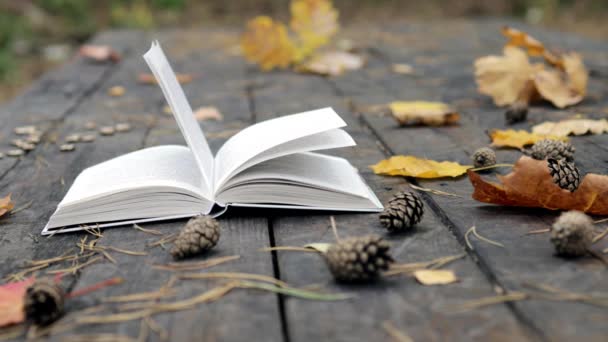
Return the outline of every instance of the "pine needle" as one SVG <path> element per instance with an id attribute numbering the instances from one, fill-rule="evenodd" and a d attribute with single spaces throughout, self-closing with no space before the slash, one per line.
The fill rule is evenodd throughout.
<path id="1" fill-rule="evenodd" d="M 116 252 L 134 256 L 145 256 L 149 254 L 147 252 L 139 251 L 133 251 L 119 248 L 111 246 L 106 246 L 108 247 L 103 246 L 106 248 Z"/>
<path id="2" fill-rule="evenodd" d="M 164 236 L 161 238 L 151 243 L 147 244 L 148 247 L 164 246 L 165 243 L 169 243 L 174 241 L 177 237 L 177 233 L 173 233 Z"/>
<path id="3" fill-rule="evenodd" d="M 235 286 L 240 288 L 257 289 L 272 292 L 308 300 L 329 301 L 334 301 L 354 298 L 354 295 L 342 294 L 325 294 L 306 290 L 289 287 L 279 287 L 274 285 L 258 282 L 242 281 L 235 283 Z"/>
<path id="4" fill-rule="evenodd" d="M 462 196 L 451 193 L 429 188 L 424 188 L 413 184 L 409 184 L 409 187 L 419 191 L 428 192 L 436 195 L 440 195 L 449 197 L 453 197 L 462 198 Z"/>
<path id="5" fill-rule="evenodd" d="M 26 329 L 24 325 L 20 325 L 10 328 L 4 328 L 0 333 L 0 341 L 14 340 L 22 336 L 26 331 Z"/>
<path id="6" fill-rule="evenodd" d="M 288 287 L 288 284 L 278 279 L 269 276 L 258 274 L 243 273 L 237 272 L 209 272 L 207 273 L 191 273 L 181 274 L 177 277 L 180 279 L 226 279 L 249 280 L 256 280 L 273 284 L 280 287 Z"/>
<path id="7" fill-rule="evenodd" d="M 63 337 L 61 341 L 70 342 L 137 342 L 137 340 L 125 335 L 114 334 L 106 333 L 101 333 L 99 334 L 90 334 L 70 335 Z"/>
<path id="8" fill-rule="evenodd" d="M 26 204 L 22 206 L 17 208 L 10 211 L 10 215 L 14 215 L 19 212 L 28 209 L 33 204 L 33 199 L 26 203 Z"/>
<path id="9" fill-rule="evenodd" d="M 152 229 L 147 229 L 140 226 L 136 224 L 134 224 L 133 227 L 135 229 L 143 232 L 149 234 L 158 236 L 162 236 L 163 234 L 161 231 Z"/>
<path id="10" fill-rule="evenodd" d="M 116 296 L 109 297 L 102 299 L 102 302 L 109 302 L 120 303 L 136 301 L 156 300 L 167 297 L 175 295 L 175 291 L 165 289 L 161 289 L 157 291 L 136 293 L 126 295 Z"/>
<path id="11" fill-rule="evenodd" d="M 592 241 L 592 244 L 594 244 L 598 242 L 604 238 L 604 237 L 608 235 L 608 229 L 607 227 L 604 231 L 594 237 Z"/>
<path id="12" fill-rule="evenodd" d="M 168 333 L 160 324 L 150 317 L 149 316 L 144 318 L 144 320 L 151 330 L 155 332 L 159 337 L 161 341 L 168 341 L 169 337 Z"/>
<path id="13" fill-rule="evenodd" d="M 164 270 L 175 271 L 180 271 L 195 270 L 207 268 L 215 266 L 231 261 L 239 259 L 241 257 L 238 255 L 234 255 L 232 256 L 219 257 L 197 262 L 191 262 L 169 263 L 164 265 L 158 264 L 152 265 L 153 268 Z"/>
<path id="14" fill-rule="evenodd" d="M 330 222 L 333 234 L 334 234 L 335 241 L 339 243 L 340 241 L 340 237 L 339 237 L 336 225 L 335 219 L 333 215 L 330 215 Z"/>
<path id="15" fill-rule="evenodd" d="M 476 309 L 492 305 L 504 303 L 508 302 L 519 301 L 529 299 L 529 295 L 525 293 L 521 292 L 513 292 L 513 293 L 502 295 L 486 297 L 469 301 L 459 305 L 448 307 L 447 311 L 454 313 L 467 311 Z"/>
<path id="16" fill-rule="evenodd" d="M 608 222 L 608 218 L 603 218 L 605 219 L 602 219 L 594 221 L 594 224 L 602 223 L 604 222 Z"/>
<path id="17" fill-rule="evenodd" d="M 106 324 L 124 322 L 142 318 L 146 317 L 152 313 L 150 310 L 142 310 L 125 313 L 121 313 L 105 315 L 93 316 L 81 316 L 75 318 L 75 324 Z"/>
<path id="18" fill-rule="evenodd" d="M 267 247 L 258 249 L 258 251 L 264 252 L 279 251 L 293 251 L 302 252 L 317 253 L 319 252 L 311 248 L 302 247 L 294 246 L 277 246 L 275 247 Z"/>
<path id="19" fill-rule="evenodd" d="M 505 248 L 506 247 L 502 244 L 484 237 L 477 233 L 476 228 L 477 227 L 473 226 L 465 233 L 465 241 L 470 250 L 474 250 L 474 248 L 469 239 L 469 236 L 471 233 L 479 239 L 493 245 L 503 248 Z"/>
<path id="20" fill-rule="evenodd" d="M 549 228 L 545 228 L 543 229 L 539 229 L 530 231 L 525 234 L 528 235 L 541 234 L 548 233 L 552 230 Z"/>
<path id="21" fill-rule="evenodd" d="M 74 266 L 67 268 L 49 271 L 48 273 L 50 274 L 69 273 L 75 274 L 75 273 L 83 268 L 88 266 L 101 260 L 103 260 L 102 259 L 101 255 L 97 257 L 93 258 L 82 264 L 78 264 Z"/>
<path id="22" fill-rule="evenodd" d="M 383 329 L 391 336 L 394 341 L 399 342 L 412 342 L 414 341 L 411 337 L 404 333 L 400 331 L 389 321 L 384 321 L 382 324 Z"/>

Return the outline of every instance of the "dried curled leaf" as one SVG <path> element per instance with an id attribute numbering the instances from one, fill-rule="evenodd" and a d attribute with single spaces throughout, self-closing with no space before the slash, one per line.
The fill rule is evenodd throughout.
<path id="1" fill-rule="evenodd" d="M 453 124 L 459 121 L 460 115 L 454 111 L 446 104 L 439 102 L 413 101 L 397 101 L 389 103 L 389 107 L 393 115 L 400 125 L 425 125 L 436 126 Z"/>
<path id="2" fill-rule="evenodd" d="M 117 63 L 121 58 L 120 54 L 111 47 L 106 45 L 83 45 L 79 50 L 79 55 L 90 59 L 99 62 L 111 61 Z"/>
<path id="3" fill-rule="evenodd" d="M 453 283 L 459 281 L 455 274 L 452 270 L 428 269 L 422 269 L 420 270 L 416 270 L 413 274 L 417 281 L 424 285 L 444 285 Z"/>
<path id="4" fill-rule="evenodd" d="M 584 119 L 571 119 L 567 120 L 563 120 L 558 122 L 546 122 L 536 125 L 532 128 L 532 132 L 536 134 L 541 134 L 559 136 L 564 137 L 570 135 L 582 135 L 590 133 L 598 135 L 608 132 L 608 121 L 605 119 L 598 120 Z"/>
<path id="5" fill-rule="evenodd" d="M 296 0 L 291 3 L 290 9 L 291 15 L 290 27 L 295 32 L 299 39 L 298 50 L 298 61 L 309 55 L 317 49 L 327 44 L 331 38 L 335 35 L 339 28 L 338 19 L 338 13 L 329 0 Z"/>
<path id="6" fill-rule="evenodd" d="M 553 182 L 546 160 L 536 160 L 523 155 L 515 164 L 511 173 L 505 176 L 498 176 L 500 184 L 484 180 L 480 175 L 473 171 L 468 170 L 468 176 L 474 188 L 473 199 L 482 202 L 501 205 L 531 207 L 539 207 L 554 210 L 577 210 L 596 215 L 608 215 L 608 175 L 587 174 L 582 180 L 577 190 L 573 192 L 562 189 Z"/>
<path id="7" fill-rule="evenodd" d="M 455 177 L 463 175 L 471 165 L 461 165 L 457 163 L 448 161 L 440 162 L 426 159 L 422 159 L 412 156 L 394 156 L 388 159 L 383 160 L 376 164 L 371 166 L 372 170 L 377 174 L 396 176 L 407 176 L 419 178 L 432 178 Z"/>
<path id="8" fill-rule="evenodd" d="M 530 64 L 527 56 L 523 50 L 514 47 L 508 46 L 504 48 L 503 56 L 488 56 L 479 58 L 474 62 L 476 82 L 480 93 L 491 96 L 497 106 L 504 106 L 514 103 L 519 97 L 521 92 L 525 89 L 526 83 L 530 80 L 535 71 L 539 66 Z"/>
<path id="9" fill-rule="evenodd" d="M 259 64 L 262 70 L 270 70 L 276 68 L 286 68 L 294 61 L 296 50 L 294 44 L 289 37 L 285 25 L 275 21 L 271 18 L 266 16 L 259 16 L 248 22 L 246 31 L 241 40 L 241 47 L 246 58 L 250 62 Z"/>
<path id="10" fill-rule="evenodd" d="M 516 130 L 511 129 L 507 130 L 493 130 L 490 132 L 490 136 L 493 146 L 502 147 L 512 147 L 521 149 L 528 145 L 531 145 L 541 140 L 548 139 L 568 141 L 568 137 L 554 135 L 531 133 L 524 130 Z"/>
<path id="11" fill-rule="evenodd" d="M 365 63 L 364 58 L 359 55 L 347 52 L 339 51 L 330 51 L 318 54 L 312 57 L 298 67 L 297 71 L 329 76 L 338 76 L 349 70 L 359 70 Z"/>
<path id="12" fill-rule="evenodd" d="M 12 210 L 14 208 L 14 204 L 11 199 L 11 194 L 8 195 L 2 198 L 0 198 L 0 217 L 1 217 Z"/>
<path id="13" fill-rule="evenodd" d="M 480 93 L 491 96 L 497 106 L 511 105 L 517 101 L 528 103 L 533 100 L 542 98 L 549 101 L 559 108 L 563 108 L 580 102 L 585 97 L 588 80 L 588 73 L 579 54 L 573 52 L 561 54 L 555 54 L 546 49 L 542 43 L 523 32 L 506 26 L 502 32 L 508 39 L 503 56 L 488 56 L 477 59 L 474 64 L 476 80 Z M 528 56 L 542 56 L 547 63 L 530 64 Z M 527 53 L 523 50 L 519 47 L 526 49 Z"/>
<path id="14" fill-rule="evenodd" d="M 23 308 L 23 300 L 27 287 L 34 283 L 35 277 L 31 277 L 22 281 L 10 283 L 0 286 L 0 327 L 23 322 L 25 318 Z"/>

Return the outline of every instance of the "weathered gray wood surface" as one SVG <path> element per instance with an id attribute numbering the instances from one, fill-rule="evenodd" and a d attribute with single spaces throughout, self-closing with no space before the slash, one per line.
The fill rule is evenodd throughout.
<path id="1" fill-rule="evenodd" d="M 157 86 L 138 84 L 137 74 L 148 70 L 141 56 L 152 39 L 160 39 L 176 71 L 197 74 L 195 81 L 184 87 L 192 106 L 217 106 L 224 115 L 224 122 L 205 121 L 204 128 L 215 150 L 233 133 L 255 122 L 290 113 L 332 105 L 349 124 L 348 129 L 359 146 L 330 153 L 348 158 L 360 171 L 383 202 L 396 191 L 408 188 L 406 179 L 375 176 L 367 166 L 395 153 L 466 162 L 472 150 L 490 143 L 484 130 L 505 127 L 503 112 L 476 91 L 472 75 L 472 62 L 476 57 L 499 52 L 503 42 L 498 29 L 505 23 L 496 21 L 421 23 L 398 23 L 346 29 L 344 35 L 353 39 L 369 56 L 365 69 L 334 78 L 295 74 L 288 71 L 262 73 L 230 52 L 239 32 L 214 29 L 195 31 L 169 31 L 153 34 L 121 31 L 101 33 L 93 42 L 110 44 L 123 53 L 124 59 L 117 64 L 93 64 L 78 58 L 45 76 L 21 96 L 0 109 L 0 143 L 8 147 L 14 127 L 31 123 L 44 128 L 46 142 L 21 159 L 0 159 L 0 195 L 12 193 L 18 207 L 32 200 L 31 207 L 2 219 L 0 233 L 0 274 L 4 277 L 19 270 L 25 260 L 55 257 L 74 247 L 87 233 L 40 237 L 38 233 L 81 169 L 142 147 L 184 142 L 172 118 L 161 112 L 165 102 Z M 400 263 L 422 261 L 466 252 L 468 256 L 449 265 L 462 281 L 448 286 L 424 287 L 408 277 L 395 277 L 367 286 L 335 285 L 321 258 L 309 253 L 256 251 L 263 247 L 334 241 L 327 213 L 307 213 L 284 211 L 237 211 L 222 218 L 223 235 L 214 253 L 196 259 L 240 254 L 241 258 L 212 270 L 247 272 L 277 277 L 294 286 L 320 285 L 330 291 L 353 293 L 357 298 L 342 302 L 305 301 L 252 290 L 238 290 L 213 303 L 200 305 L 196 309 L 154 316 L 171 340 L 262 341 L 366 341 L 390 339 L 382 325 L 387 320 L 417 341 L 478 340 L 605 341 L 608 310 L 582 303 L 533 300 L 496 305 L 459 313 L 448 313 L 447 308 L 465 301 L 524 289 L 524 282 L 541 283 L 576 292 L 608 292 L 608 270 L 596 259 L 565 260 L 554 257 L 547 235 L 525 235 L 529 231 L 548 227 L 559 213 L 534 209 L 506 208 L 484 205 L 469 198 L 473 188 L 466 179 L 426 181 L 417 184 L 462 195 L 462 199 L 423 194 L 427 205 L 424 220 L 411 234 L 386 235 L 374 214 L 334 214 L 341 237 L 375 233 L 384 235 L 391 241 L 395 257 Z M 154 269 L 151 265 L 172 261 L 164 248 L 145 246 L 159 238 L 131 228 L 106 229 L 98 244 L 149 253 L 146 257 L 111 253 L 117 264 L 104 260 L 69 278 L 68 287 L 75 290 L 114 276 L 124 277 L 126 282 L 74 300 L 67 308 L 75 311 L 98 303 L 102 297 L 157 290 L 171 278 L 171 272 Z M 598 70 L 591 79 L 588 99 L 575 108 L 559 111 L 547 106 L 533 107 L 528 122 L 514 126 L 522 129 L 542 120 L 554 120 L 579 112 L 604 118 L 608 107 L 608 82 L 602 70 L 608 70 L 608 48 L 603 44 L 568 35 L 525 27 L 548 44 L 580 51 L 592 70 Z M 453 104 L 463 115 L 459 126 L 439 128 L 398 128 L 393 119 L 364 111 L 370 106 L 396 100 L 440 100 Z M 79 144 L 73 153 L 60 153 L 54 141 L 80 129 L 91 119 L 102 125 L 127 120 L 135 127 L 131 132 L 98 139 L 92 144 Z M 578 165 L 586 172 L 606 173 L 608 162 L 608 135 L 574 138 Z M 140 329 L 139 320 L 113 324 L 85 325 L 50 337 L 59 340 L 68 335 L 106 332 L 137 337 Z M 214 287 L 217 281 L 191 281 L 180 283 L 177 298 L 187 298 Z M 503 249 L 472 238 L 473 250 L 466 249 L 463 235 L 474 224 L 483 236 L 504 243 Z M 182 220 L 144 225 L 171 234 L 185 224 Z M 391 70 L 392 63 L 408 63 L 414 67 L 415 75 L 395 75 Z M 521 154 L 501 149 L 497 154 L 501 162 L 513 162 Z M 127 88 L 124 97 L 108 97 L 107 89 L 115 84 Z M 159 340 L 159 336 L 151 332 L 149 340 Z"/>

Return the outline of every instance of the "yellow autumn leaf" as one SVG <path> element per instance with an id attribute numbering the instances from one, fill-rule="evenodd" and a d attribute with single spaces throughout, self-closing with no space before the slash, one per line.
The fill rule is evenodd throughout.
<path id="1" fill-rule="evenodd" d="M 533 126 L 532 132 L 536 134 L 541 134 L 559 136 L 564 137 L 570 135 L 583 135 L 588 133 L 595 134 L 602 134 L 608 132 L 608 121 L 605 119 L 598 120 L 584 119 L 571 119 L 567 120 L 563 120 L 558 122 L 546 122 Z"/>
<path id="2" fill-rule="evenodd" d="M 508 38 L 507 46 L 523 47 L 527 49 L 528 54 L 532 56 L 541 56 L 545 51 L 545 47 L 541 42 L 522 31 L 506 26 L 501 29 L 504 36 Z"/>
<path id="3" fill-rule="evenodd" d="M 569 87 L 568 81 L 560 71 L 554 70 L 542 70 L 534 73 L 534 83 L 537 90 L 543 98 L 548 100 L 554 104 L 557 108 L 563 108 L 578 103 L 583 99 L 583 95 L 577 92 L 573 89 Z"/>
<path id="4" fill-rule="evenodd" d="M 537 134 L 522 130 L 516 130 L 511 129 L 507 130 L 493 130 L 490 132 L 490 136 L 493 146 L 502 147 L 512 147 L 521 149 L 528 145 L 531 145 L 540 140 L 549 139 L 567 141 L 569 138 L 552 135 Z"/>
<path id="5" fill-rule="evenodd" d="M 14 204 L 11 199 L 11 194 L 8 195 L 2 198 L 0 198 L 0 217 L 11 211 L 14 207 Z"/>
<path id="6" fill-rule="evenodd" d="M 371 166 L 372 170 L 377 174 L 396 176 L 406 176 L 420 178 L 429 178 L 457 177 L 466 173 L 467 169 L 473 167 L 470 165 L 460 165 L 459 163 L 446 161 L 438 162 L 433 160 L 423 159 L 412 156 L 405 156 L 401 155 L 389 158 Z"/>
<path id="7" fill-rule="evenodd" d="M 487 56 L 479 58 L 474 62 L 475 76 L 479 92 L 483 94 L 491 96 L 497 106 L 503 106 L 511 104 L 515 102 L 526 87 L 526 83 L 532 79 L 535 69 L 542 68 L 542 65 L 531 65 L 525 52 L 517 47 L 509 46 L 504 48 L 503 56 Z"/>
<path id="8" fill-rule="evenodd" d="M 422 269 L 420 270 L 416 270 L 413 274 L 417 281 L 424 285 L 444 285 L 453 283 L 459 281 L 453 270 L 429 269 Z"/>
<path id="9" fill-rule="evenodd" d="M 259 16 L 248 22 L 246 31 L 241 39 L 241 46 L 244 55 L 247 60 L 260 66 L 262 70 L 270 70 L 276 68 L 286 68 L 294 61 L 296 50 L 294 44 L 289 37 L 285 25 L 279 22 L 275 22 L 272 18 L 265 16 Z"/>
<path id="10" fill-rule="evenodd" d="M 347 52 L 339 51 L 328 51 L 328 52 L 317 54 L 302 64 L 297 67 L 297 71 L 329 76 L 338 76 L 349 70 L 359 70 L 365 63 L 364 58 L 358 55 Z"/>
<path id="11" fill-rule="evenodd" d="M 391 112 L 400 125 L 429 125 L 433 126 L 446 125 L 457 123 L 460 117 L 459 114 L 452 110 L 447 104 L 440 102 L 414 101 L 397 101 L 389 103 L 389 107 Z"/>
<path id="12" fill-rule="evenodd" d="M 299 39 L 297 60 L 302 60 L 311 54 L 317 49 L 327 44 L 331 38 L 335 35 L 339 28 L 338 19 L 338 13 L 329 0 L 293 0 L 290 7 L 291 16 L 290 27 L 295 32 Z"/>

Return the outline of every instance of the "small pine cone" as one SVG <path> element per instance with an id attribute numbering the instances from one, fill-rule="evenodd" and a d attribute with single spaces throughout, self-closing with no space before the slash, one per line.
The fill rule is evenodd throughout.
<path id="1" fill-rule="evenodd" d="M 389 253 L 390 245 L 382 237 L 375 235 L 368 235 L 368 236 L 349 238 L 330 246 L 325 255 L 325 258 L 331 272 L 336 280 L 344 282 L 354 282 L 369 281 L 377 278 L 381 271 L 388 269 L 393 260 Z"/>
<path id="2" fill-rule="evenodd" d="M 505 119 L 508 124 L 512 124 L 526 120 L 528 112 L 528 107 L 526 103 L 520 102 L 515 102 L 510 106 L 505 113 Z"/>
<path id="3" fill-rule="evenodd" d="M 472 158 L 475 168 L 491 166 L 496 164 L 496 156 L 495 151 L 487 147 L 483 147 L 476 150 L 473 155 Z"/>
<path id="4" fill-rule="evenodd" d="M 557 184 L 561 188 L 573 192 L 578 188 L 580 181 L 580 176 L 579 172 L 574 163 L 570 163 L 562 159 L 563 160 L 548 159 L 548 164 L 549 170 L 555 184 Z"/>
<path id="5" fill-rule="evenodd" d="M 63 314 L 65 294 L 61 287 L 53 281 L 49 279 L 41 279 L 36 281 L 31 285 L 27 289 L 24 296 L 24 304 L 23 309 L 27 320 L 39 326 L 45 326 L 54 322 Z"/>
<path id="6" fill-rule="evenodd" d="M 586 255 L 588 247 L 591 245 L 594 235 L 593 222 L 591 218 L 582 212 L 578 211 L 569 211 L 561 214 L 552 227 L 550 239 L 554 246 L 558 255 L 569 257 L 574 257 Z"/>
<path id="7" fill-rule="evenodd" d="M 183 258 L 199 254 L 213 248 L 218 242 L 220 235 L 220 230 L 218 221 L 209 216 L 198 216 L 189 220 L 185 226 L 180 232 L 175 241 L 171 253 L 175 259 L 183 259 Z"/>
<path id="8" fill-rule="evenodd" d="M 423 202 L 415 192 L 403 191 L 396 194 L 389 200 L 383 212 L 379 216 L 381 224 L 391 232 L 405 230 L 420 222 L 424 212 Z"/>
<path id="9" fill-rule="evenodd" d="M 532 158 L 539 160 L 549 159 L 553 159 L 557 160 L 564 159 L 569 162 L 573 162 L 574 158 L 575 149 L 570 143 L 557 140 L 548 139 L 544 139 L 537 142 L 531 147 L 528 153 Z"/>

